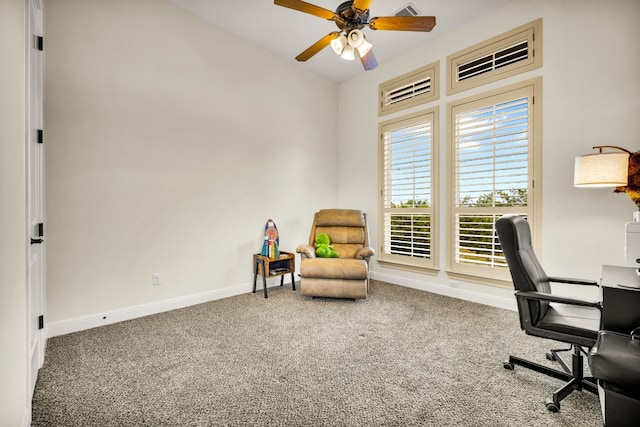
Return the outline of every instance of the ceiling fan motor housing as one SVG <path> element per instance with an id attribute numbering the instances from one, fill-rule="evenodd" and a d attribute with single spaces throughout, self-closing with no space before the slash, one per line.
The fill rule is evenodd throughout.
<path id="1" fill-rule="evenodd" d="M 340 18 L 335 21 L 338 28 L 347 32 L 347 33 L 355 29 L 362 29 L 369 23 L 369 11 L 368 9 L 359 13 L 353 9 L 353 0 L 350 0 L 343 3 L 338 6 L 335 13 Z"/>

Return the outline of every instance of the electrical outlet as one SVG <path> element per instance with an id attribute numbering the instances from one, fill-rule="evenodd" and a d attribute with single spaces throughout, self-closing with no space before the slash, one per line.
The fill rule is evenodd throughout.
<path id="1" fill-rule="evenodd" d="M 155 285 L 160 285 L 162 282 L 162 277 L 160 273 L 156 273 L 152 274 L 152 284 Z"/>

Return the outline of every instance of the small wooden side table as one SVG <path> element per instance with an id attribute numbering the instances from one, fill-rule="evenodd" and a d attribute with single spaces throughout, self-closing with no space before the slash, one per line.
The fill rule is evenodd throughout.
<path id="1" fill-rule="evenodd" d="M 281 278 L 281 287 L 284 283 L 284 275 L 291 274 L 292 289 L 295 291 L 295 279 L 294 275 L 295 271 L 295 254 L 287 252 L 280 252 L 279 258 L 274 259 L 258 254 L 253 255 L 254 272 L 253 293 L 256 293 L 257 276 L 258 274 L 262 275 L 263 283 L 264 298 L 268 298 L 267 291 L 266 278 L 280 276 Z"/>

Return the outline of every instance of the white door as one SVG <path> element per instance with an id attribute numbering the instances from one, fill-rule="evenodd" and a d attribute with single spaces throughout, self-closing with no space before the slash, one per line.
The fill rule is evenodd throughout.
<path id="1" fill-rule="evenodd" d="M 41 0 L 28 0 L 29 18 L 27 32 L 28 54 L 27 81 L 27 172 L 28 228 L 26 237 L 29 248 L 27 258 L 28 269 L 27 274 L 26 310 L 27 314 L 26 330 L 27 342 L 27 377 L 28 385 L 27 406 L 31 409 L 31 402 L 38 371 L 43 364 L 46 339 L 44 328 L 45 254 L 44 231 L 44 161 L 43 126 L 43 46 L 42 31 L 43 23 Z"/>

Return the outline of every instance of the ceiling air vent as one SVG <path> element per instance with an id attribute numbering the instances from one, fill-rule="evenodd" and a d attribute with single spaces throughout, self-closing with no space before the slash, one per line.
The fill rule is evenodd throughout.
<path id="1" fill-rule="evenodd" d="M 420 14 L 412 4 L 407 4 L 407 5 L 394 14 L 396 15 L 394 16 L 417 16 Z"/>

